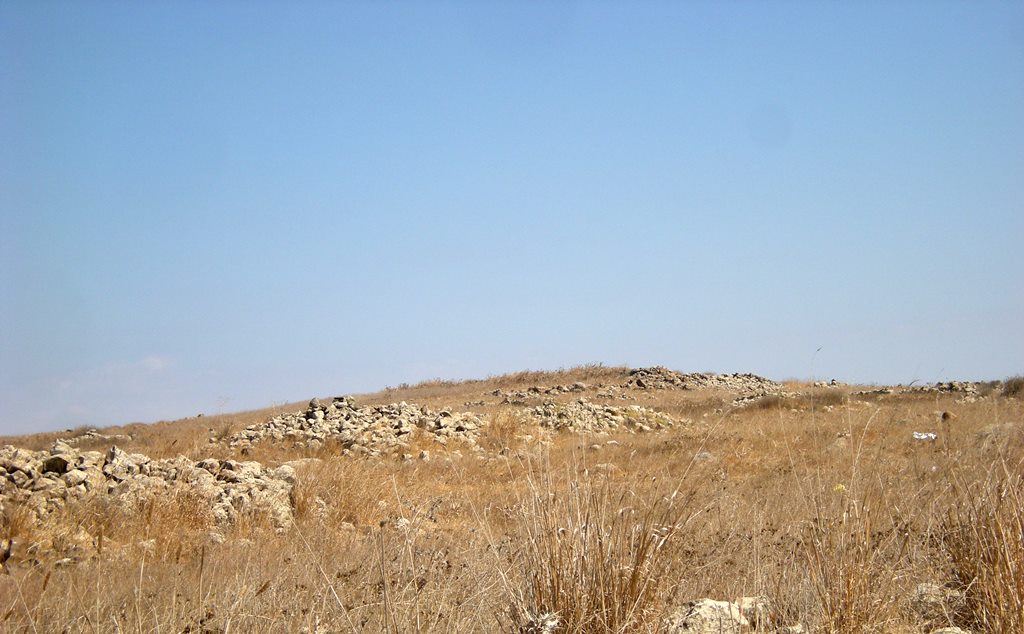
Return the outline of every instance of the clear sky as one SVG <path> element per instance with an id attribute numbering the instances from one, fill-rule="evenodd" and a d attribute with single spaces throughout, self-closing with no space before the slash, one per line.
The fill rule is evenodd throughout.
<path id="1" fill-rule="evenodd" d="M 144 421 L 237 410 L 436 377 L 461 378 L 595 362 L 877 382 L 1000 378 L 1024 372 L 1024 2 L 487 3 L 49 2 L 0 1 L 0 434 Z"/>

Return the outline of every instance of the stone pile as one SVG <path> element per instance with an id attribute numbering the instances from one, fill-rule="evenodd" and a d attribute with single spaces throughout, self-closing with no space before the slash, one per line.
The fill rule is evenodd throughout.
<path id="1" fill-rule="evenodd" d="M 581 382 L 577 382 L 570 385 L 559 385 L 548 387 L 532 386 L 525 390 L 517 390 L 505 391 L 499 388 L 488 393 L 489 395 L 501 398 L 500 404 L 522 405 L 526 403 L 528 399 L 535 399 L 540 398 L 546 395 L 549 396 L 562 394 L 583 392 L 587 390 L 588 386 Z"/>
<path id="2" fill-rule="evenodd" d="M 114 445 L 106 452 L 78 450 L 58 440 L 49 451 L 33 451 L 7 446 L 0 448 L 0 514 L 9 506 L 19 504 L 30 510 L 38 521 L 74 501 L 104 496 L 116 501 L 119 509 L 129 512 L 141 510 L 147 501 L 184 493 L 195 495 L 211 509 L 213 520 L 222 525 L 233 523 L 242 513 L 266 512 L 278 529 L 288 528 L 292 520 L 291 493 L 295 478 L 294 468 L 286 465 L 274 469 L 265 467 L 259 463 L 209 459 L 196 462 L 184 456 L 170 459 L 153 460 L 142 454 L 128 454 Z"/>
<path id="3" fill-rule="evenodd" d="M 62 438 L 61 441 L 70 444 L 78 444 L 83 442 L 100 441 L 108 442 L 115 444 L 118 442 L 127 442 L 131 440 L 130 436 L 123 434 L 103 434 L 95 429 L 90 429 L 78 435 L 70 437 Z"/>
<path id="4" fill-rule="evenodd" d="M 751 373 L 718 374 L 714 373 L 694 373 L 684 374 L 659 366 L 648 368 L 640 368 L 632 370 L 627 381 L 622 387 L 626 388 L 646 390 L 679 389 L 691 390 L 696 389 L 719 389 L 746 394 L 764 394 L 777 393 L 783 387 L 778 383 Z"/>
<path id="5" fill-rule="evenodd" d="M 661 366 L 645 368 L 637 368 L 630 371 L 627 381 L 623 384 L 623 388 L 647 390 L 674 389 L 689 389 L 685 375 Z"/>
<path id="6" fill-rule="evenodd" d="M 613 400 L 637 400 L 637 398 L 624 391 L 623 388 L 617 385 L 611 385 L 602 388 L 597 391 L 596 396 L 599 398 L 603 398 Z"/>
<path id="7" fill-rule="evenodd" d="M 966 395 L 977 395 L 979 384 L 975 382 L 963 381 L 949 381 L 947 382 L 938 382 L 932 385 L 917 386 L 911 389 L 916 392 L 937 393 L 946 393 Z"/>
<path id="8" fill-rule="evenodd" d="M 434 412 L 427 408 L 402 402 L 378 406 L 358 407 L 350 397 L 336 397 L 327 405 L 316 399 L 311 400 L 305 412 L 280 415 L 260 424 L 252 425 L 229 438 L 228 445 L 233 448 L 247 449 L 262 441 L 289 442 L 298 447 L 318 448 L 328 441 L 340 443 L 344 454 L 361 454 L 377 456 L 387 453 L 394 453 L 407 446 L 413 437 L 426 435 L 430 439 L 443 445 L 452 440 L 461 440 L 473 444 L 485 422 L 473 413 L 455 413 L 445 410 Z"/>
<path id="9" fill-rule="evenodd" d="M 818 388 L 837 388 L 844 387 L 847 385 L 833 378 L 829 381 L 816 381 L 813 383 L 813 387 Z"/>
<path id="10" fill-rule="evenodd" d="M 553 429 L 577 432 L 604 432 L 621 430 L 625 431 L 644 432 L 661 429 L 673 426 L 675 422 L 672 418 L 659 412 L 638 406 L 619 407 L 597 404 L 582 398 L 567 404 L 558 404 L 550 401 L 528 410 L 529 414 L 537 420 L 540 426 Z"/>

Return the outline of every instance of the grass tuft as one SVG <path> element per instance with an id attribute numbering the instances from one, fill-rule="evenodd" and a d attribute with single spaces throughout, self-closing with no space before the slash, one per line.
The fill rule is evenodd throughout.
<path id="1" fill-rule="evenodd" d="M 946 523 L 943 543 L 952 563 L 956 579 L 966 591 L 966 624 L 986 632 L 1024 632 L 1024 487 L 1024 477 L 1019 473 L 1013 473 L 1004 465 L 999 465 L 985 481 L 968 484 L 959 481 L 955 489 L 955 500 Z"/>
<path id="2" fill-rule="evenodd" d="M 1016 376 L 1006 379 L 1004 382 L 1002 392 L 1003 396 L 1018 398 L 1024 394 L 1024 376 Z"/>
<path id="3" fill-rule="evenodd" d="M 557 631 L 584 634 L 631 631 L 654 628 L 660 589 L 668 561 L 669 544 L 693 515 L 688 500 L 677 491 L 658 490 L 640 494 L 621 482 L 587 476 L 564 483 L 554 483 L 549 471 L 529 475 L 529 493 L 521 503 L 519 521 L 522 543 L 519 558 L 523 583 L 513 595 L 512 620 L 515 631 L 544 631 L 558 621 Z"/>

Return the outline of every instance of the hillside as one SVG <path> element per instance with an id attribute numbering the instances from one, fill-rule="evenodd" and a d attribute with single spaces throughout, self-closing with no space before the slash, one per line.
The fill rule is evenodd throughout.
<path id="1" fill-rule="evenodd" d="M 524 372 L 470 381 L 432 381 L 360 395 L 318 395 L 310 401 L 256 411 L 154 423 L 0 438 L 0 618 L 3 631 L 574 632 L 957 632 L 1024 632 L 1024 414 L 1019 381 L 901 386 L 855 386 L 835 382 L 779 382 L 749 374 L 683 373 L 666 369 L 597 366 L 547 372 Z"/>

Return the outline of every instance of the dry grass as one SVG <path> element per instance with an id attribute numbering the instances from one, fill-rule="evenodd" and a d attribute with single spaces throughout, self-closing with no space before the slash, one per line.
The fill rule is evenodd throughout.
<path id="1" fill-rule="evenodd" d="M 431 461 L 342 457 L 330 443 L 317 451 L 258 445 L 251 458 L 273 464 L 303 458 L 293 496 L 295 527 L 283 536 L 257 517 L 226 530 L 215 527 L 202 504 L 186 496 L 157 498 L 132 509 L 104 499 L 76 505 L 36 525 L 25 507 L 9 503 L 0 515 L 0 539 L 14 538 L 19 545 L 0 581 L 0 631 L 179 632 L 269 631 L 406 632 L 486 632 L 526 629 L 531 618 L 556 613 L 563 632 L 657 631 L 661 618 L 686 600 L 761 595 L 771 598 L 773 625 L 801 624 L 815 632 L 927 632 L 931 626 L 956 625 L 981 633 L 1024 631 L 1022 462 L 1024 402 L 995 393 L 973 402 L 947 394 L 895 394 L 852 400 L 845 389 L 821 390 L 793 382 L 802 396 L 734 409 L 720 392 L 636 391 L 633 402 L 691 420 L 671 430 L 651 434 L 574 435 L 543 432 L 525 422 L 516 408 L 491 401 L 478 409 L 490 420 L 477 452 L 456 444 L 431 447 Z M 564 373 L 524 373 L 474 382 L 430 383 L 364 397 L 362 402 L 407 401 L 459 408 L 501 386 L 622 383 L 625 369 L 584 366 Z M 234 453 L 207 440 L 274 414 L 268 411 L 103 430 L 134 435 L 128 449 L 153 455 L 230 456 Z M 966 602 L 927 620 L 916 611 L 911 596 L 920 582 L 966 591 Z M 5 440 L 44 448 L 57 435 Z M 935 442 L 913 440 L 914 430 L 939 433 Z M 1008 440 L 993 442 L 993 426 Z"/>
<path id="2" fill-rule="evenodd" d="M 545 623 L 558 623 L 558 631 L 576 634 L 653 631 L 658 627 L 659 592 L 668 564 L 666 556 L 674 536 L 697 514 L 691 506 L 692 498 L 677 489 L 659 487 L 645 492 L 624 481 L 585 474 L 582 478 L 569 477 L 557 482 L 550 468 L 531 470 L 527 475 L 528 491 L 518 503 L 515 584 L 506 579 L 506 591 L 511 601 L 509 629 L 513 631 L 540 631 Z"/>
<path id="3" fill-rule="evenodd" d="M 956 581 L 966 592 L 966 612 L 963 616 L 971 626 L 987 632 L 1024 632 L 1024 480 L 1018 465 L 1011 469 L 1004 463 L 995 466 L 984 480 L 972 481 L 959 478 L 955 480 L 955 499 L 945 526 L 943 543 L 951 560 Z"/>
<path id="4" fill-rule="evenodd" d="M 592 385 L 618 384 L 624 382 L 630 368 L 619 366 L 605 366 L 601 364 L 587 364 L 553 371 L 522 371 L 480 379 L 456 380 L 432 379 L 412 385 L 405 384 L 388 388 L 378 393 L 357 396 L 357 400 L 371 404 L 389 403 L 403 400 L 433 406 L 444 404 L 460 404 L 478 399 L 482 396 L 497 389 L 521 389 L 532 386 L 544 386 L 563 385 L 581 382 Z"/>
<path id="5" fill-rule="evenodd" d="M 817 600 L 818 621 L 827 631 L 839 634 L 893 631 L 899 623 L 900 596 L 896 584 L 899 576 L 892 573 L 906 567 L 903 558 L 911 535 L 885 515 L 887 507 L 877 486 L 864 491 L 855 485 L 849 487 L 837 482 L 829 492 L 817 492 L 814 499 L 815 512 L 800 550 L 805 562 L 811 587 Z"/>
<path id="6" fill-rule="evenodd" d="M 1003 396 L 1019 398 L 1020 396 L 1024 395 L 1024 376 L 1015 376 L 1005 380 L 1003 384 L 1003 388 L 1002 392 Z"/>

